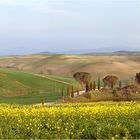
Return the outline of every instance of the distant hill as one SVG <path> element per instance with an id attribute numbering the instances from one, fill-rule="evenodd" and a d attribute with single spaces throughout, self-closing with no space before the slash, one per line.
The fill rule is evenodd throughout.
<path id="1" fill-rule="evenodd" d="M 104 52 L 89 50 L 84 50 L 86 51 L 82 50 L 84 51 L 80 50 L 82 51 L 73 51 L 59 52 L 54 52 L 56 53 L 52 52 L 44 51 L 45 52 L 36 53 L 40 55 L 40 54 L 45 55 L 51 55 L 64 54 L 68 54 L 75 55 L 77 54 L 82 55 L 80 54 L 85 55 L 102 56 L 140 56 L 140 51 L 130 51 L 122 50 L 116 51 L 112 52 L 114 51 L 110 52 L 112 51 Z"/>
<path id="2" fill-rule="evenodd" d="M 113 52 L 93 52 L 84 54 L 84 55 L 88 55 L 99 56 L 140 56 L 140 51 L 117 51 Z"/>
<path id="3" fill-rule="evenodd" d="M 140 55 L 140 51 L 118 51 L 114 52 L 114 54 L 119 55 L 125 55 L 123 56 L 128 55 L 129 56 L 130 55 L 135 56 L 139 55 L 138 56 Z"/>
<path id="4" fill-rule="evenodd" d="M 52 52 L 43 51 L 45 52 L 40 52 L 36 54 L 47 54 L 51 55 L 52 54 L 56 54 L 54 53 L 50 53 Z"/>

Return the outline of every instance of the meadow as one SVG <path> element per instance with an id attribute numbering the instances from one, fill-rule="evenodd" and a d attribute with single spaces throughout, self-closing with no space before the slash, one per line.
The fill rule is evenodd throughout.
<path id="1" fill-rule="evenodd" d="M 0 138 L 3 139 L 140 139 L 140 103 L 134 102 L 99 102 L 97 103 L 88 103 L 66 104 L 59 104 L 43 107 L 26 106 L 14 105 L 5 105 L 7 104 L 0 105 Z"/>
<path id="2" fill-rule="evenodd" d="M 64 91 L 64 95 L 66 96 L 67 92 L 67 87 L 71 85 L 76 87 L 80 85 L 72 78 L 70 77 L 64 77 L 49 75 L 41 76 L 43 75 L 37 75 L 29 72 L 17 71 L 18 70 L 5 69 L 1 68 L 0 71 L 0 103 L 25 104 L 30 104 L 41 103 L 43 99 L 45 103 L 46 102 L 54 102 L 57 100 L 61 99 L 62 95 L 61 94 L 62 87 Z"/>

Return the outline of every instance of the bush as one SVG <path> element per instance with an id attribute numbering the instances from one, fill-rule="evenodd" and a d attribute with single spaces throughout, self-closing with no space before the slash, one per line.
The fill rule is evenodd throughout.
<path id="1" fill-rule="evenodd" d="M 140 92 L 125 92 L 124 90 L 120 89 L 103 89 L 99 91 L 92 91 L 87 93 L 83 95 L 82 96 L 88 100 L 86 101 L 91 101 L 89 102 L 94 101 L 140 101 Z M 76 98 L 77 102 L 79 102 L 78 98 Z"/>
<path id="2" fill-rule="evenodd" d="M 91 92 L 87 93 L 83 96 L 89 99 L 93 99 L 94 97 L 93 93 Z"/>

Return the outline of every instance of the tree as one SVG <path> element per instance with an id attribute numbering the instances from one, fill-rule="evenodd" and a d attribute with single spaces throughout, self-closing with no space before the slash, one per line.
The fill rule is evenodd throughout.
<path id="1" fill-rule="evenodd" d="M 67 89 L 67 98 L 71 98 L 70 91 L 70 86 L 68 86 Z"/>
<path id="2" fill-rule="evenodd" d="M 98 89 L 99 91 L 101 87 L 100 78 L 101 77 L 98 77 Z"/>
<path id="3" fill-rule="evenodd" d="M 119 84 L 119 88 L 122 88 L 122 81 L 120 79 Z"/>
<path id="4" fill-rule="evenodd" d="M 76 81 L 77 81 L 82 85 L 84 85 L 88 82 L 90 82 L 92 77 L 91 77 L 90 73 L 84 72 L 76 72 L 73 76 Z"/>
<path id="5" fill-rule="evenodd" d="M 64 101 L 64 88 L 62 88 L 61 93 L 62 98 Z"/>
<path id="6" fill-rule="evenodd" d="M 74 98 L 74 88 L 75 87 L 71 86 L 71 97 Z"/>
<path id="7" fill-rule="evenodd" d="M 110 87 L 110 88 L 114 88 L 114 86 L 117 82 L 118 81 L 118 77 L 116 76 L 109 75 L 107 76 L 103 79 L 104 85 Z"/>
<path id="8" fill-rule="evenodd" d="M 90 82 L 90 91 L 94 90 L 93 89 L 93 84 L 94 83 Z"/>
<path id="9" fill-rule="evenodd" d="M 96 90 L 96 82 L 94 80 L 93 85 L 93 90 Z"/>
<path id="10" fill-rule="evenodd" d="M 89 92 L 90 91 L 90 87 L 89 82 L 86 82 L 86 92 Z"/>
<path id="11" fill-rule="evenodd" d="M 136 73 L 135 80 L 137 84 L 140 84 L 140 72 L 138 73 Z"/>

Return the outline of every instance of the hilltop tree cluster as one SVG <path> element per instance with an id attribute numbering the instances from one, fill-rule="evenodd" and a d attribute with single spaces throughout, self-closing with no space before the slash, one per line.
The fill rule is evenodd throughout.
<path id="1" fill-rule="evenodd" d="M 114 89 L 115 85 L 116 87 L 117 82 L 120 89 L 122 88 L 122 81 L 120 80 L 119 79 L 117 76 L 113 75 L 108 75 L 106 76 L 101 80 L 99 76 L 97 82 L 96 83 L 94 79 L 93 81 L 91 74 L 86 72 L 78 72 L 74 74 L 73 77 L 85 88 L 86 92 L 98 89 L 99 91 L 101 88 L 101 84 L 102 82 L 104 84 L 104 88 L 113 89 Z M 140 72 L 138 73 L 136 73 L 135 80 L 137 84 L 140 84 Z M 129 86 L 130 83 L 129 82 L 128 80 L 126 86 Z M 133 81 L 132 84 L 130 85 L 133 85 Z"/>
<path id="2" fill-rule="evenodd" d="M 84 91 L 85 90 L 88 94 L 88 92 L 98 90 L 103 89 L 102 91 L 109 89 L 108 90 L 108 91 L 112 91 L 113 94 L 117 96 L 116 92 L 119 91 L 119 92 L 121 91 L 127 95 L 128 95 L 129 98 L 129 93 L 133 92 L 134 93 L 135 93 L 140 90 L 139 89 L 134 83 L 133 81 L 132 81 L 131 85 L 129 81 L 124 82 L 124 81 L 122 82 L 117 76 L 113 75 L 109 75 L 105 76 L 102 80 L 99 76 L 97 80 L 93 80 L 93 79 L 90 73 L 84 72 L 76 72 L 73 76 L 75 79 L 76 80 L 82 85 Z M 68 98 L 72 98 L 76 95 L 73 94 L 77 92 L 77 95 L 79 95 L 79 89 L 71 85 L 66 89 L 67 96 Z M 135 79 L 135 83 L 139 84 L 140 86 L 140 72 L 138 73 L 136 73 Z M 62 99 L 65 100 L 65 96 L 64 95 L 65 91 L 64 88 L 62 88 L 61 93 Z M 103 86 L 103 87 L 101 86 L 102 84 Z"/>
<path id="3" fill-rule="evenodd" d="M 96 85 L 97 87 L 98 91 L 101 87 L 101 81 L 99 76 L 98 79 L 97 84 L 93 79 L 92 81 L 92 77 L 90 73 L 84 72 L 78 72 L 73 75 L 73 76 L 75 79 L 76 80 L 82 85 L 85 86 L 86 92 L 91 91 L 96 89 Z M 109 75 L 107 76 L 102 80 L 104 84 L 104 87 L 113 88 L 114 88 L 114 87 L 116 84 L 118 80 L 118 77 L 116 76 Z M 120 85 L 121 87 L 121 83 L 120 81 Z"/>

